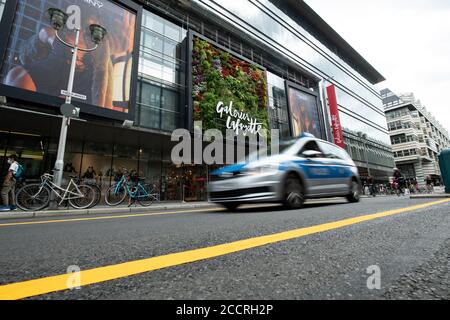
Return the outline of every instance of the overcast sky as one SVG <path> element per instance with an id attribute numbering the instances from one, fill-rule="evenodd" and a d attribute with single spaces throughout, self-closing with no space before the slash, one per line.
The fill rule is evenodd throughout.
<path id="1" fill-rule="evenodd" d="M 450 0 L 305 0 L 318 14 L 388 80 L 377 85 L 377 89 L 389 88 L 396 93 L 412 92 L 442 124 L 450 132 Z"/>

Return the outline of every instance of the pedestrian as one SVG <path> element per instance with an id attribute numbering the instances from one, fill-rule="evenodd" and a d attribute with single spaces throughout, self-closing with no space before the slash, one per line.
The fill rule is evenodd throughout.
<path id="1" fill-rule="evenodd" d="M 425 179 L 426 185 L 427 193 L 433 193 L 434 190 L 433 185 L 433 181 L 430 175 L 427 175 Z"/>
<path id="2" fill-rule="evenodd" d="M 8 172 L 4 179 L 1 194 L 2 199 L 4 207 L 9 207 L 10 210 L 16 210 L 15 196 L 15 192 L 16 182 L 22 180 L 23 176 L 23 166 L 18 163 L 17 160 L 18 159 L 17 155 L 9 155 L 8 160 L 9 167 Z"/>
<path id="3" fill-rule="evenodd" d="M 82 177 L 82 179 L 84 179 L 86 183 L 91 184 L 95 184 L 96 182 L 96 173 L 92 165 L 91 167 L 90 165 Z"/>
<path id="4" fill-rule="evenodd" d="M 395 192 L 398 196 L 403 195 L 403 194 L 405 187 L 405 180 L 401 172 L 398 168 L 394 168 L 393 179 L 393 184 Z"/>
<path id="5" fill-rule="evenodd" d="M 369 195 L 375 197 L 376 197 L 376 193 L 374 184 L 374 180 L 372 176 L 370 174 L 367 179 L 367 181 L 369 189 Z"/>

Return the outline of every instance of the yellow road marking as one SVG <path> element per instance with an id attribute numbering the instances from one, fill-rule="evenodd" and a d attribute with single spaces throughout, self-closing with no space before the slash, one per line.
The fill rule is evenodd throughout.
<path id="1" fill-rule="evenodd" d="M 80 279 L 80 286 L 85 286 L 148 272 L 165 268 L 187 264 L 230 254 L 283 241 L 285 241 L 340 228 L 372 220 L 426 208 L 433 206 L 450 202 L 450 198 L 444 200 L 373 214 L 351 218 L 343 220 L 270 235 L 262 236 L 224 244 L 177 253 L 140 260 L 86 270 L 79 273 Z M 63 274 L 60 275 L 0 286 L 0 300 L 6 300 L 21 299 L 51 293 L 68 289 L 68 282 L 74 274 Z"/>
<path id="2" fill-rule="evenodd" d="M 143 217 L 152 216 L 165 215 L 185 213 L 205 212 L 216 211 L 220 211 L 220 208 L 214 208 L 210 209 L 206 208 L 205 209 L 185 210 L 164 212 L 144 213 L 140 213 L 124 215 L 105 216 L 86 218 L 63 219 L 40 221 L 21 222 L 15 223 L 10 223 L 0 224 L 0 227 L 16 226 L 27 225 L 45 224 L 62 223 L 70 222 L 89 221 L 101 220 L 116 219 L 120 219 L 136 217 Z"/>

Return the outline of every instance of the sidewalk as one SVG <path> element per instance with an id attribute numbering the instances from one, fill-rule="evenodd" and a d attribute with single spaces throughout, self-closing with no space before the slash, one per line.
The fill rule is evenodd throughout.
<path id="1" fill-rule="evenodd" d="M 166 202 L 156 203 L 149 207 L 136 206 L 134 205 L 130 207 L 123 205 L 117 207 L 103 206 L 98 206 L 94 208 L 81 210 L 76 210 L 72 208 L 62 208 L 54 210 L 30 211 L 27 212 L 19 210 L 11 211 L 4 211 L 0 212 L 0 219 L 28 218 L 49 217 L 65 217 L 83 215 L 112 214 L 144 213 L 155 211 L 166 211 L 184 209 L 194 209 L 214 207 L 216 206 L 213 204 L 205 201 L 203 202 L 189 202 L 185 203 L 179 202 Z"/>
<path id="2" fill-rule="evenodd" d="M 411 199 L 435 199 L 446 198 L 450 198 L 450 193 L 445 193 L 445 188 L 443 187 L 435 187 L 434 190 L 435 191 L 431 194 L 415 194 L 410 196 Z"/>

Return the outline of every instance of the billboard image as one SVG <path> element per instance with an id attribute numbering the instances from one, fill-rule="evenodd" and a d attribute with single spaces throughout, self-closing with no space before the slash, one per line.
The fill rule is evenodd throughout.
<path id="1" fill-rule="evenodd" d="M 98 108 L 115 111 L 125 114 L 129 112 L 130 106 L 131 84 L 136 23 L 137 19 L 136 13 L 128 10 L 114 2 L 105 0 L 88 1 L 84 0 L 22 0 L 17 2 L 13 25 L 7 43 L 5 57 L 0 70 L 0 84 L 54 97 L 63 97 L 60 90 L 66 90 L 69 77 L 72 53 L 70 48 L 57 39 L 54 28 L 50 27 L 48 9 L 52 7 L 65 11 L 69 17 L 65 28 L 58 32 L 62 40 L 72 44 L 75 40 L 75 29 L 80 28 L 80 47 L 88 49 L 95 46 L 90 37 L 89 26 L 93 24 L 98 24 L 106 28 L 107 34 L 103 41 L 96 50 L 89 52 L 78 51 L 73 92 L 86 97 L 86 100 L 73 99 Z"/>
<path id="2" fill-rule="evenodd" d="M 193 100 L 193 115 L 194 121 L 202 121 L 204 130 L 213 129 L 218 129 L 223 132 L 228 129 L 234 130 L 235 135 L 254 135 L 266 137 L 266 130 L 269 130 L 267 79 L 265 71 L 253 64 L 213 45 L 207 41 L 194 36 L 193 40 L 192 63 L 193 88 L 192 92 Z"/>
<path id="3" fill-rule="evenodd" d="M 322 138 L 322 133 L 319 110 L 316 96 L 290 86 L 288 86 L 289 107 L 291 116 L 293 136 L 298 137 L 304 132 L 312 134 L 318 138 Z"/>

